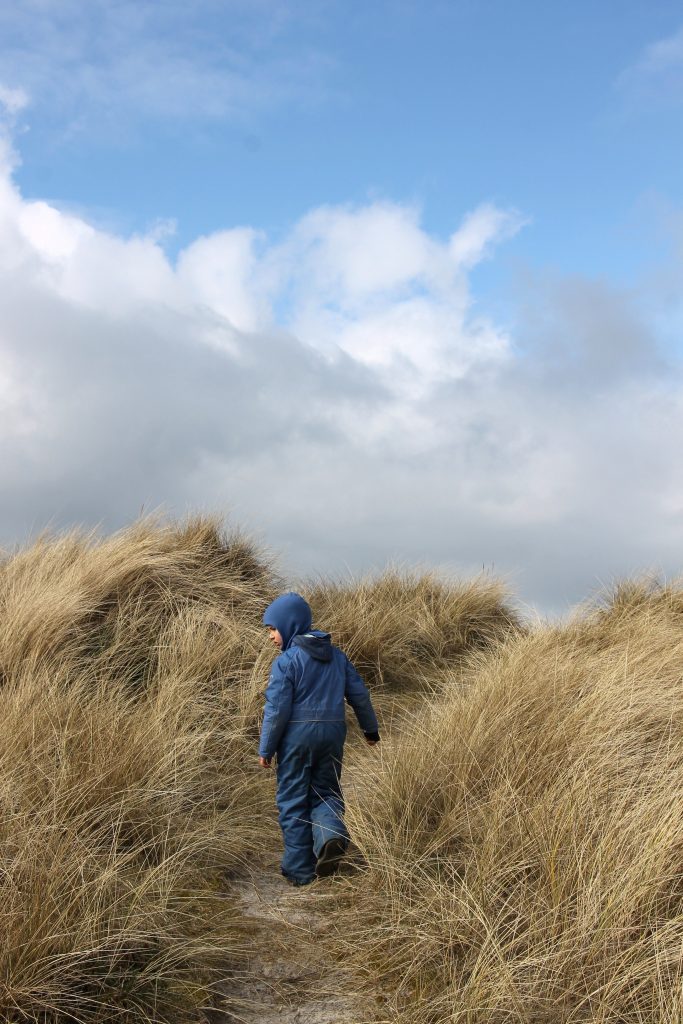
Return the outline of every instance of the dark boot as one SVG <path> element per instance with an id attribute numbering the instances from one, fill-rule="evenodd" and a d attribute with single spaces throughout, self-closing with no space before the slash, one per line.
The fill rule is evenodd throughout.
<path id="1" fill-rule="evenodd" d="M 323 877 L 333 874 L 337 869 L 341 860 L 345 854 L 346 850 L 346 844 L 341 838 L 332 838 L 325 843 L 317 860 L 316 867 L 316 876 Z"/>

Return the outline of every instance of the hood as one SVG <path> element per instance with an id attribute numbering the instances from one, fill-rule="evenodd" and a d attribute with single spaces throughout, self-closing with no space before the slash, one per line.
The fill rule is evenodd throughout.
<path id="1" fill-rule="evenodd" d="M 318 630 L 311 630 L 303 634 L 296 635 L 292 641 L 292 646 L 296 646 L 300 647 L 308 653 L 315 659 L 324 662 L 328 662 L 332 660 L 332 647 L 330 634 L 322 632 Z"/>
<path id="2" fill-rule="evenodd" d="M 263 616 L 263 623 L 278 630 L 282 638 L 282 651 L 287 650 L 295 636 L 305 633 L 310 630 L 312 622 L 312 615 L 310 607 L 306 601 L 298 594 L 291 592 L 280 596 L 268 606 Z"/>

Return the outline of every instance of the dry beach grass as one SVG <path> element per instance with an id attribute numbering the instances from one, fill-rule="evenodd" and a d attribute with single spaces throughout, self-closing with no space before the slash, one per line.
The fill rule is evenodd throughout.
<path id="1" fill-rule="evenodd" d="M 319 624 L 330 630 L 368 676 L 387 723 L 400 705 L 376 758 L 350 745 L 349 823 L 359 852 L 357 871 L 296 895 L 299 943 L 304 902 L 331 925 L 316 932 L 315 944 L 364 990 L 362 1019 L 411 1024 L 466 1022 L 673 1024 L 682 1020 L 683 886 L 683 591 L 634 582 L 564 625 L 523 628 L 496 580 L 452 583 L 430 574 L 388 572 L 378 579 L 313 583 L 307 591 Z M 2 560 L 0 571 L 0 1021 L 14 1022 L 196 1021 L 212 1002 L 215 983 L 258 964 L 258 949 L 273 941 L 243 909 L 248 866 L 278 848 L 271 777 L 255 767 L 254 752 L 262 694 L 272 653 L 259 625 L 263 607 L 282 586 L 267 559 L 240 535 L 224 536 L 214 522 L 197 519 L 176 526 L 146 520 L 106 540 L 76 535 L 47 538 Z M 246 1011 L 226 999 L 223 1019 Z M 287 945 L 287 918 L 278 941 Z"/>
<path id="2" fill-rule="evenodd" d="M 521 628 L 520 619 L 509 604 L 507 592 L 499 580 L 483 574 L 471 581 L 446 581 L 433 572 L 405 572 L 389 569 L 380 576 L 336 581 L 322 580 L 305 592 L 321 627 L 331 632 L 336 642 L 344 649 L 372 688 L 409 695 L 439 686 L 445 672 L 452 681 L 453 674 L 466 669 L 474 652 L 502 643 Z"/>
<path id="3" fill-rule="evenodd" d="M 246 927 L 217 882 L 221 873 L 235 871 L 268 831 L 262 785 L 251 758 L 255 720 L 254 668 L 264 654 L 258 614 L 276 582 L 249 545 L 238 537 L 223 539 L 213 524 L 196 520 L 179 529 L 146 522 L 105 541 L 76 535 L 43 540 L 5 560 L 0 571 L 0 797 L 2 812 L 0 828 L 0 1018 L 9 1021 L 195 1020 L 197 1008 L 207 1002 L 214 971 L 238 965 Z"/>
<path id="4" fill-rule="evenodd" d="M 520 1021 L 526 1024 L 588 1021 L 615 1024 L 679 1022 L 683 1016 L 683 593 L 679 588 L 634 584 L 620 588 L 608 606 L 585 612 L 572 623 L 517 635 L 483 658 L 467 687 L 458 685 L 423 709 L 384 752 L 383 770 L 376 784 L 350 810 L 350 826 L 368 864 L 367 871 L 336 889 L 341 941 L 335 951 L 365 974 L 368 993 L 386 992 L 384 1018 L 404 1024 Z"/>

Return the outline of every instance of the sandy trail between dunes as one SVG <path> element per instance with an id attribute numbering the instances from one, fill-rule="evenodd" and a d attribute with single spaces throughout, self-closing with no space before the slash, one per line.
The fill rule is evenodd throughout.
<path id="1" fill-rule="evenodd" d="M 369 1006 L 367 993 L 360 997 L 358 980 L 351 971 L 325 956 L 325 939 L 331 935 L 336 925 L 335 919 L 323 910 L 326 900 L 319 899 L 340 881 L 333 877 L 317 880 L 309 886 L 298 888 L 290 886 L 280 873 L 281 843 L 276 839 L 274 851 L 265 852 L 253 865 L 249 875 L 232 880 L 229 891 L 247 920 L 254 924 L 253 948 L 239 974 L 231 977 L 220 985 L 215 1009 L 206 1013 L 210 1024 L 358 1024 L 377 1022 L 380 1003 L 385 1003 L 385 996 L 379 992 L 377 1006 Z M 364 744 L 350 742 L 345 756 L 343 786 L 347 804 L 356 799 L 361 789 L 370 786 L 379 769 L 378 751 L 368 751 Z M 382 709 L 382 748 L 386 750 L 396 734 L 398 703 L 386 701 Z M 347 859 L 342 865 L 342 876 L 355 868 Z"/>
<path id="2" fill-rule="evenodd" d="M 358 1024 L 371 1019 L 355 994 L 353 977 L 335 963 L 325 959 L 321 940 L 335 924 L 317 906 L 316 893 L 335 883 L 333 879 L 322 879 L 306 887 L 292 888 L 279 873 L 279 854 L 268 854 L 252 870 L 249 877 L 233 881 L 231 891 L 244 915 L 253 922 L 257 930 L 253 943 L 254 952 L 248 958 L 241 973 L 222 984 L 219 993 L 227 1001 L 223 1010 L 220 999 L 209 1017 L 212 1023 L 231 1021 L 247 1024 Z"/>

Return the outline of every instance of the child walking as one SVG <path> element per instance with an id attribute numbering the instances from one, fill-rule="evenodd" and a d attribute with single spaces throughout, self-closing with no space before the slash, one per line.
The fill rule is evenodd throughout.
<path id="1" fill-rule="evenodd" d="M 284 853 L 281 863 L 282 874 L 294 885 L 307 885 L 317 876 L 329 875 L 335 870 L 347 847 L 349 836 L 343 821 L 344 804 L 340 781 L 346 728 L 345 700 L 351 705 L 369 745 L 379 742 L 378 722 L 366 686 L 347 656 L 331 643 L 330 635 L 312 628 L 312 613 L 309 605 L 300 595 L 290 592 L 277 598 L 265 611 L 262 622 L 270 629 L 271 640 L 282 652 L 273 664 L 268 685 L 259 749 L 259 760 L 262 767 L 271 767 L 273 755 L 277 755 L 277 804 L 284 843 Z"/>

